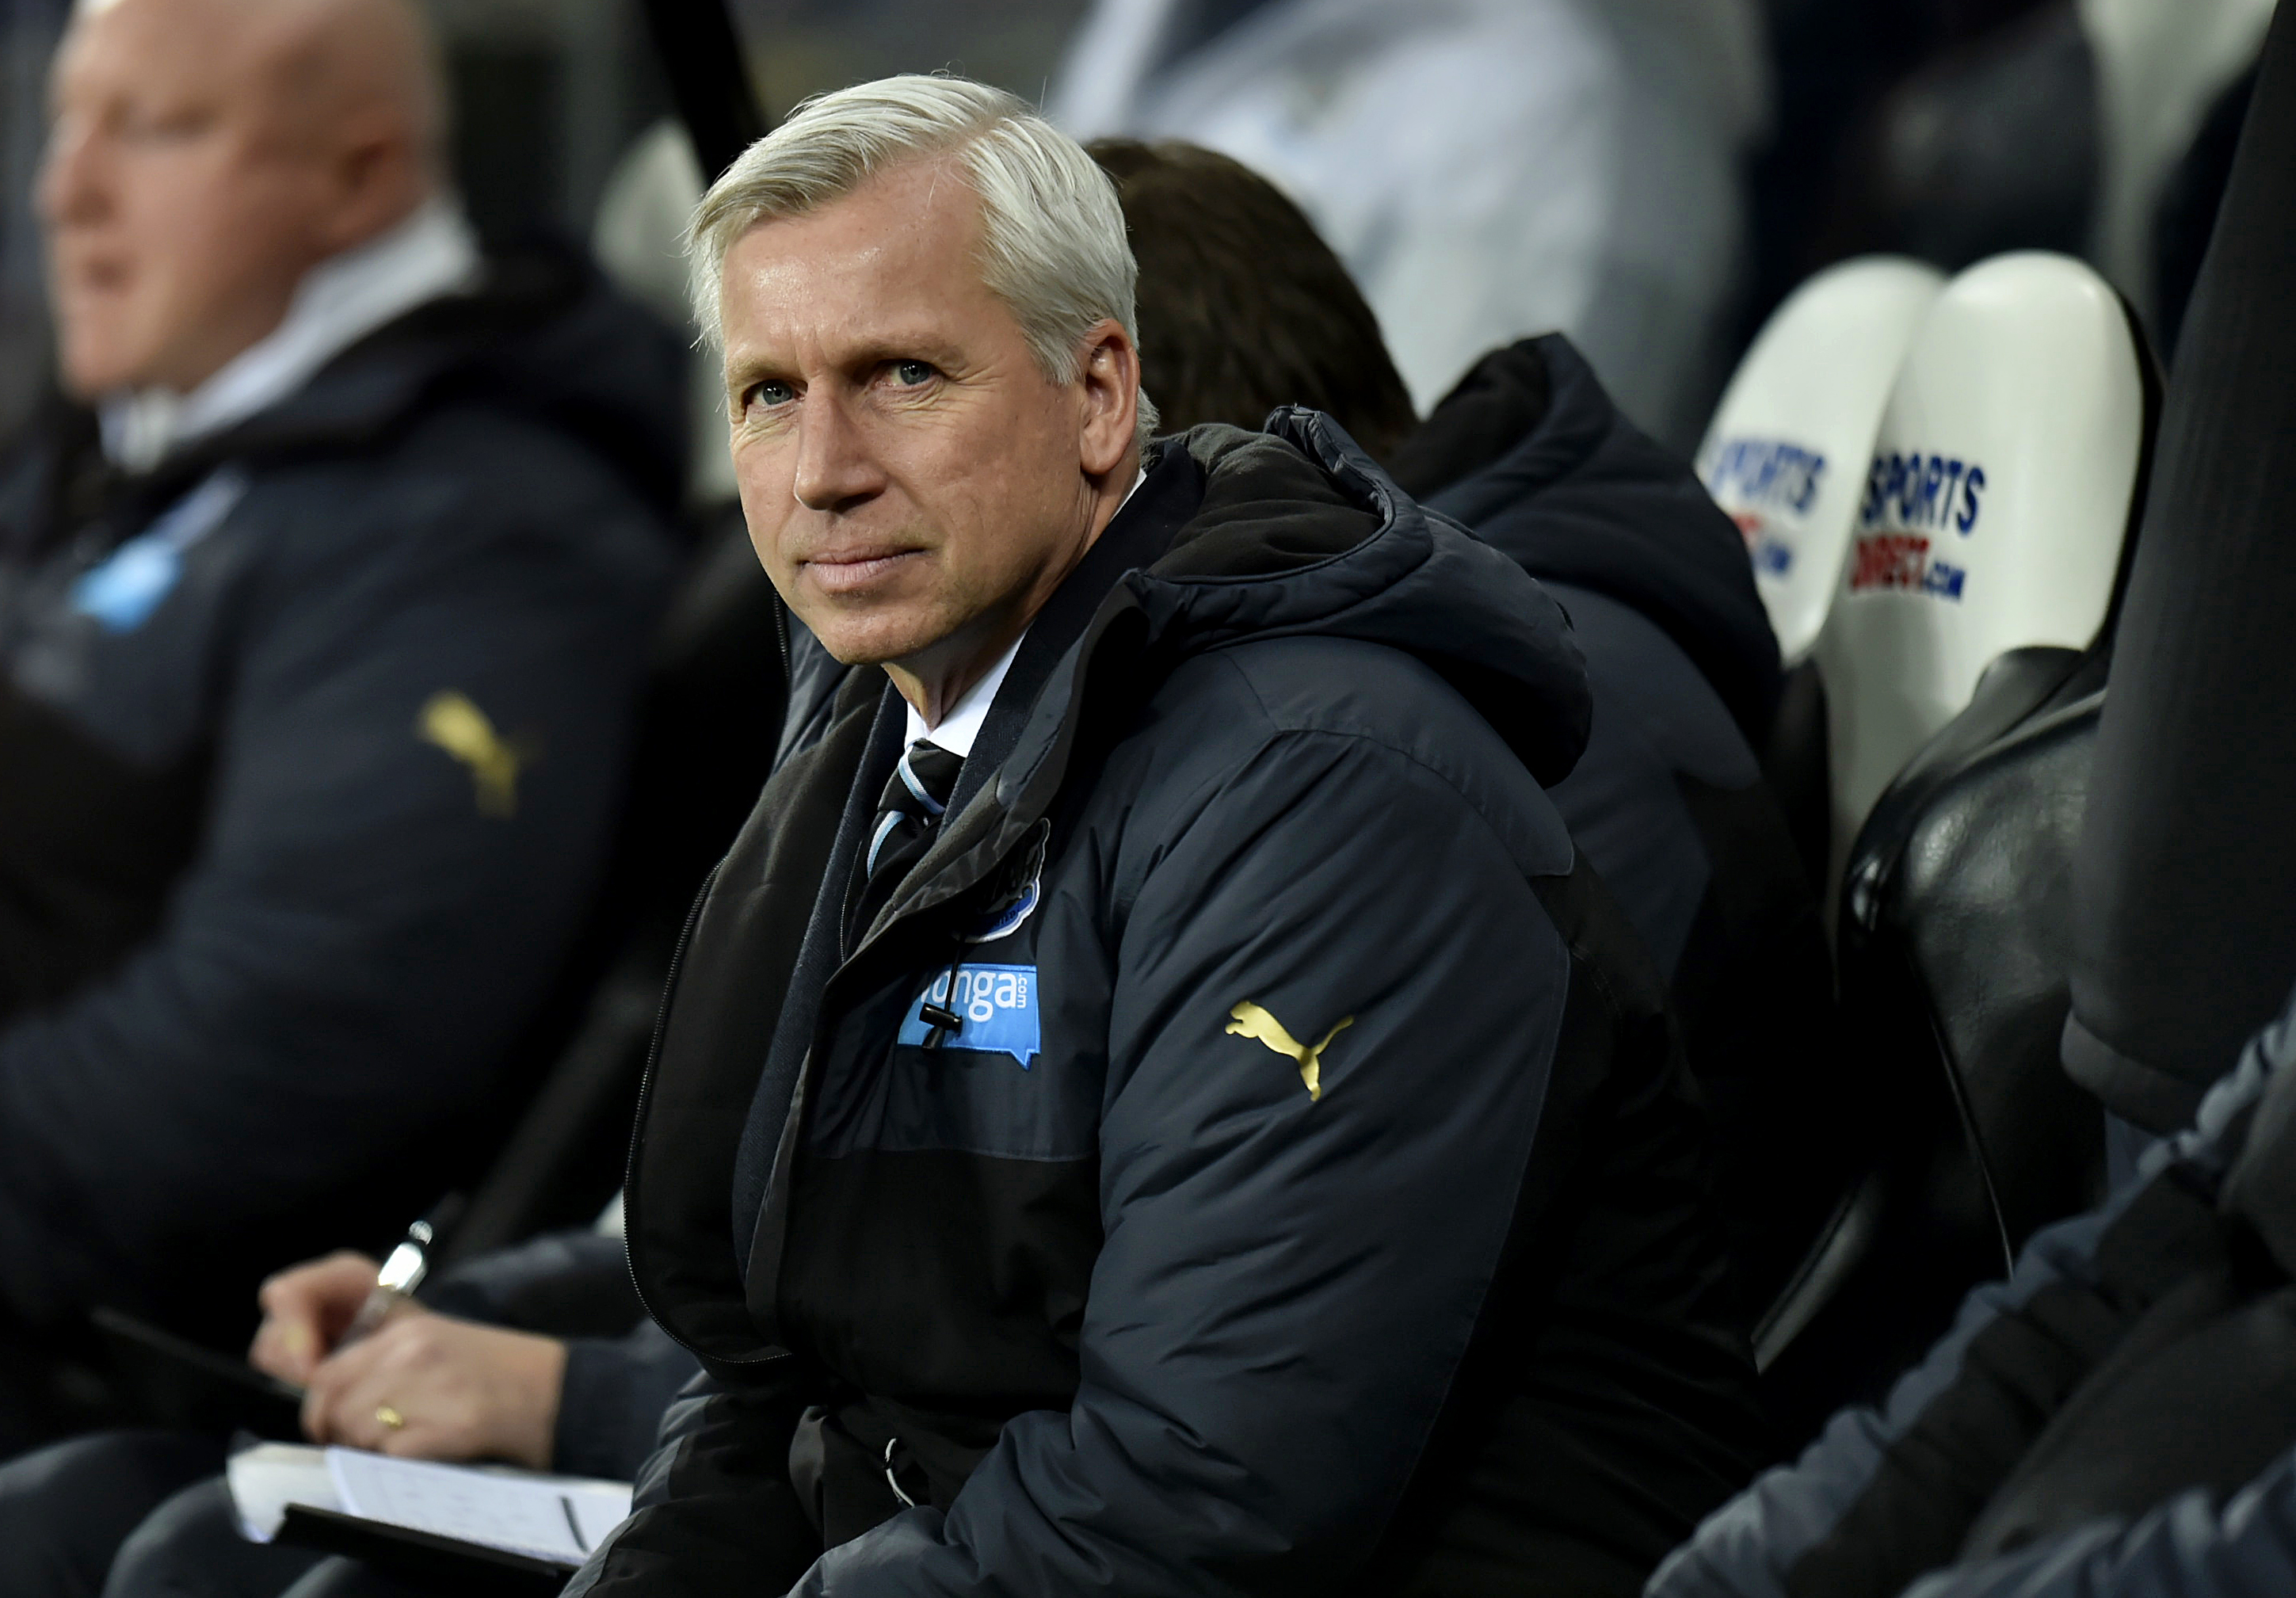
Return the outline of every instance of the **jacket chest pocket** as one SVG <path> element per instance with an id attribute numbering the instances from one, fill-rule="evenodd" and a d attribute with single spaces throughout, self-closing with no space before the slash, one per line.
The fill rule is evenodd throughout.
<path id="1" fill-rule="evenodd" d="M 906 971 L 849 1012 L 835 1027 L 804 1143 L 809 1153 L 833 1158 L 868 1150 L 890 1152 L 934 1150 L 1023 1160 L 1070 1160 L 1096 1158 L 1106 1034 L 1091 962 L 1071 958 L 1054 918 L 1034 918 L 1010 935 L 978 944 L 950 944 L 946 963 Z"/>
<path id="2" fill-rule="evenodd" d="M 1028 1394 L 1030 1406 L 1064 1405 L 1075 1384 L 1075 1349 L 1090 1273 L 1101 1245 L 1097 1153 L 1105 1027 L 1080 1026 L 1060 996 L 1065 967 L 1034 935 L 955 948 L 950 963 L 908 971 L 846 1012 L 832 1029 L 791 1190 L 790 1249 L 780 1281 L 781 1322 L 838 1373 L 871 1392 L 930 1396 L 960 1408 Z"/>

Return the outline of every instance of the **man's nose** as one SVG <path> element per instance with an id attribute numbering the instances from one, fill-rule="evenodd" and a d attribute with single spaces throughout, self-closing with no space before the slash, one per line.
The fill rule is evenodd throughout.
<path id="1" fill-rule="evenodd" d="M 875 462 L 864 431 L 849 414 L 840 397 L 816 393 L 808 397 L 799 420 L 799 450 L 793 487 L 797 501 L 809 510 L 832 512 L 848 509 L 873 496 L 883 487 L 883 473 Z"/>
<path id="2" fill-rule="evenodd" d="M 101 217 L 108 208 L 108 192 L 102 179 L 102 162 L 93 133 L 68 119 L 60 119 L 52 126 L 38 175 L 36 201 L 42 221 L 52 229 L 72 223 L 84 223 Z"/>

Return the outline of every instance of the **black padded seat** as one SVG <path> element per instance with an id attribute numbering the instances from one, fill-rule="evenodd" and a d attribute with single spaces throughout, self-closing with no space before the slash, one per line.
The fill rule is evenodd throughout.
<path id="1" fill-rule="evenodd" d="M 1872 1396 L 1940 1333 L 1968 1288 L 2006 1269 L 2014 1248 L 2040 1225 L 2084 1208 L 2099 1195 L 2104 1169 L 2103 1112 L 2062 1075 L 2057 1042 L 2067 1019 L 2076 929 L 2072 881 L 2108 669 L 2135 560 L 2136 518 L 2146 499 L 2162 389 L 2134 316 L 2124 307 L 2142 385 L 2142 414 L 2115 574 L 2100 626 L 2087 649 L 2035 645 L 2008 650 L 1988 664 L 1968 705 L 1916 750 L 1866 815 L 1844 865 L 1836 919 L 1845 1136 L 1862 1156 L 1831 1224 L 1756 1332 L 1767 1399 L 1787 1433 L 1805 1436 L 1842 1403 Z"/>
<path id="2" fill-rule="evenodd" d="M 2072 876 L 2108 670 L 2132 570 L 2161 406 L 2161 383 L 2136 317 L 2124 299 L 2116 325 L 2068 324 L 2068 348 L 2077 348 L 2083 325 L 2103 341 L 2103 367 L 2134 388 L 2135 423 L 2124 443 L 2106 426 L 2062 439 L 2024 471 L 2048 474 L 1994 532 L 2060 561 L 2112 561 L 2087 644 L 2010 647 L 1988 661 L 1965 704 L 1915 748 L 1865 812 L 1843 864 L 1836 910 L 1843 1136 L 1859 1156 L 1833 1222 L 1757 1331 L 1757 1356 L 1772 1405 L 1788 1432 L 1804 1436 L 1842 1402 L 1872 1396 L 1940 1333 L 1969 1286 L 2005 1271 L 2013 1248 L 2038 1226 L 2093 1202 L 2104 1172 L 2103 1112 L 2064 1078 L 2058 1059 L 2074 943 Z M 1933 615 L 1936 649 L 1963 651 L 2019 627 L 1941 611 Z M 2044 423 L 2029 410 L 1995 406 L 1996 446 Z M 1958 414 L 1939 397 L 1956 383 L 1983 384 L 1977 373 L 1957 369 L 1930 399 L 1932 428 Z M 1867 684 L 1863 701 L 1886 708 L 1895 689 L 1885 675 Z M 1988 262 L 1950 286 L 1941 305 L 1986 273 L 2018 286 Z M 2029 602 L 2046 588 L 2030 567 L 2017 593 Z M 1891 447 L 1892 409 L 1876 449 Z M 1838 605 L 1828 632 L 1850 619 Z"/>
<path id="3" fill-rule="evenodd" d="M 2042 1225 L 2087 1206 L 2101 1193 L 2104 1160 L 2103 1110 L 2056 1069 L 2056 1040 L 2070 1006 L 2070 883 L 2109 659 L 2103 651 L 2033 647 L 2005 654 L 1986 674 L 1970 707 L 1925 747 L 1874 810 L 1852 850 L 1843 893 L 1839 947 L 1846 1066 L 1856 1074 L 1851 1119 L 1868 1140 L 1869 1164 L 1792 1290 L 1779 1300 L 1757 1338 L 1767 1397 L 1784 1429 L 1805 1437 L 1840 1403 L 1873 1395 L 1940 1333 L 1967 1288 L 2005 1269 L 2008 1252 Z"/>

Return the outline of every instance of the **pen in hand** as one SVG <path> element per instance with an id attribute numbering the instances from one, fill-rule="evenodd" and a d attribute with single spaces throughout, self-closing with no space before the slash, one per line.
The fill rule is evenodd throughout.
<path id="1" fill-rule="evenodd" d="M 398 1305 L 412 1296 L 427 1274 L 432 1249 L 439 1228 L 432 1217 L 414 1221 L 403 1240 L 388 1254 L 378 1272 L 375 1282 L 335 1346 L 340 1350 L 376 1332 Z"/>
<path id="2" fill-rule="evenodd" d="M 373 1259 L 347 1249 L 291 1267 L 266 1279 L 257 1294 L 264 1316 L 247 1353 L 250 1364 L 296 1387 L 308 1382 L 318 1365 L 335 1353 L 371 1335 L 413 1307 L 412 1296 L 456 1231 L 462 1203 L 452 1193 L 412 1226 L 379 1267 Z"/>

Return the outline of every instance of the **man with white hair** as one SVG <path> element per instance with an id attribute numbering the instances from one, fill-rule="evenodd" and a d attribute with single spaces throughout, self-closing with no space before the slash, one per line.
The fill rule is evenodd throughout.
<path id="1" fill-rule="evenodd" d="M 266 1273 L 343 1242 L 382 1243 L 471 1170 L 514 1106 L 513 1045 L 561 971 L 603 863 L 652 620 L 671 574 L 680 449 L 675 341 L 571 260 L 485 260 L 445 185 L 436 53 L 411 0 L 86 0 L 55 58 L 50 140 L 39 189 L 66 403 L 0 455 L 0 1454 L 73 1419 L 48 1405 L 51 1360 L 85 1349 L 84 1312 L 112 1304 L 225 1347 L 242 1346 Z"/>
<path id="2" fill-rule="evenodd" d="M 1623 1594 L 1755 1462 L 1750 1369 L 1706 1201 L 1702 1134 L 1655 976 L 1540 788 L 1567 774 L 1587 734 L 1587 691 L 1565 617 L 1516 563 L 1419 510 L 1323 414 L 1279 411 L 1264 434 L 1213 425 L 1152 444 L 1133 330 L 1133 266 L 1112 185 L 1080 148 L 1009 95 L 959 79 L 913 76 L 816 100 L 738 160 L 701 203 L 693 230 L 698 307 L 723 348 L 733 456 L 754 545 L 785 601 L 849 673 L 818 741 L 782 765 L 697 911 L 659 1039 L 626 1195 L 631 1262 L 651 1312 L 707 1369 L 670 1413 L 632 1518 L 569 1590 L 576 1594 L 1381 1591 Z"/>

